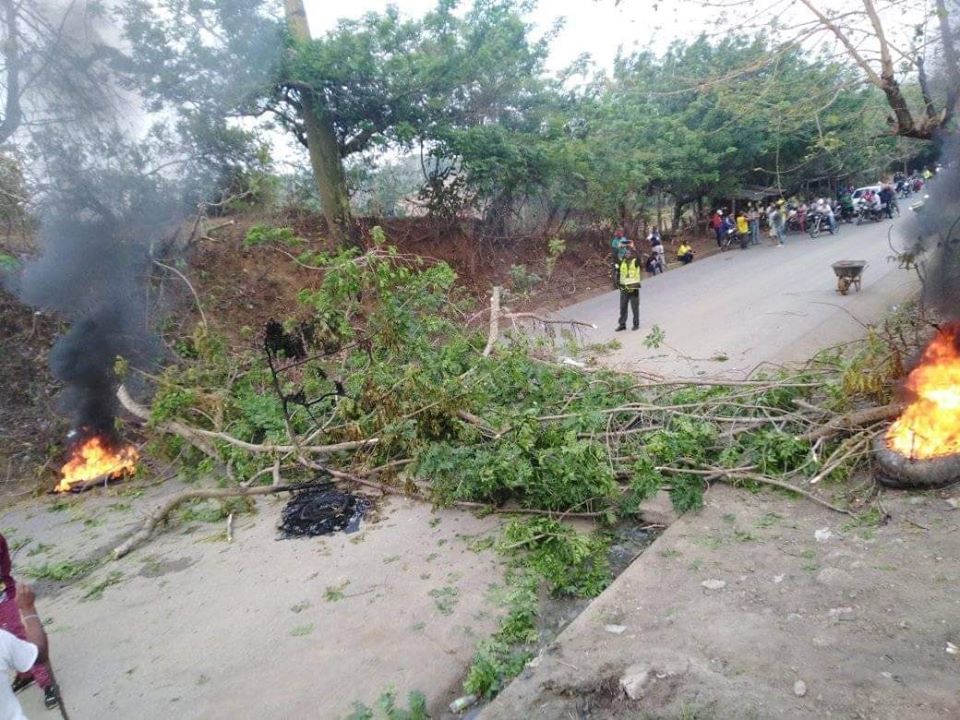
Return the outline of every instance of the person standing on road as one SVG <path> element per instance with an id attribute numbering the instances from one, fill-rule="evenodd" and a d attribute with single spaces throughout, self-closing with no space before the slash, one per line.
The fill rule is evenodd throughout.
<path id="1" fill-rule="evenodd" d="M 751 202 L 747 215 L 751 245 L 759 245 L 760 221 L 760 213 L 756 205 Z"/>
<path id="2" fill-rule="evenodd" d="M 633 248 L 628 248 L 623 259 L 618 264 L 618 275 L 620 294 L 620 309 L 619 320 L 616 331 L 625 331 L 628 313 L 628 309 L 632 309 L 633 321 L 632 330 L 639 330 L 639 290 L 641 286 L 641 268 L 638 263 L 636 253 Z"/>
<path id="3" fill-rule="evenodd" d="M 744 211 L 742 209 L 737 215 L 736 224 L 737 232 L 740 237 L 746 237 L 749 232 L 749 225 L 747 217 Z"/>
<path id="4" fill-rule="evenodd" d="M 618 271 L 620 260 L 622 260 L 627 249 L 631 244 L 624 232 L 623 228 L 618 228 L 615 232 L 611 244 L 611 264 L 612 272 L 611 277 L 614 289 L 619 288 Z"/>
<path id="5" fill-rule="evenodd" d="M 711 218 L 710 223 L 710 227 L 712 227 L 715 233 L 717 245 L 719 248 L 721 245 L 724 219 L 722 210 L 717 209 Z"/>
<path id="6" fill-rule="evenodd" d="M 884 184 L 878 194 L 879 200 L 885 214 L 888 219 L 893 219 L 892 209 L 892 205 L 894 194 L 889 184 Z"/>
<path id="7" fill-rule="evenodd" d="M 651 243 L 651 251 L 650 256 L 646 264 L 647 271 L 654 275 L 658 272 L 662 274 L 666 270 L 665 251 L 659 231 L 656 231 L 650 235 L 649 239 Z"/>
<path id="8" fill-rule="evenodd" d="M 781 247 L 784 245 L 786 220 L 783 209 L 784 199 L 779 199 L 776 204 L 771 204 L 768 209 L 768 220 L 771 230 L 771 236 L 775 246 Z"/>

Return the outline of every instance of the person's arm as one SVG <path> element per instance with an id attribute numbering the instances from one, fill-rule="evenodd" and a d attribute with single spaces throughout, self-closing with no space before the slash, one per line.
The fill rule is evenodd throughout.
<path id="1" fill-rule="evenodd" d="M 46 662 L 48 655 L 48 644 L 46 635 L 39 618 L 35 604 L 35 594 L 29 585 L 21 584 L 18 589 L 16 600 L 18 606 L 25 631 L 26 640 L 36 646 L 38 650 L 38 656 L 35 662 Z"/>

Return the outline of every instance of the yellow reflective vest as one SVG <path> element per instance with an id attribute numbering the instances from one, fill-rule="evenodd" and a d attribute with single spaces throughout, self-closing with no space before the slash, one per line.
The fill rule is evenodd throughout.
<path id="1" fill-rule="evenodd" d="M 621 289 L 632 290 L 636 290 L 640 288 L 641 284 L 641 269 L 635 258 L 628 260 L 622 260 L 619 264 L 619 282 Z"/>

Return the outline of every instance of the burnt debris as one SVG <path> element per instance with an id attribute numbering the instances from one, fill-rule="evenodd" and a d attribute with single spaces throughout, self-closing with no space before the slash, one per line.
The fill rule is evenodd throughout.
<path id="1" fill-rule="evenodd" d="M 333 483 L 325 483 L 294 491 L 292 496 L 283 509 L 279 529 L 282 538 L 318 536 L 341 531 L 351 533 L 358 530 L 361 521 L 369 506 L 368 501 L 359 496 L 336 490 Z"/>
<path id="2" fill-rule="evenodd" d="M 286 422 L 291 423 L 290 404 L 299 405 L 304 409 L 314 423 L 319 424 L 313 413 L 315 407 L 327 401 L 334 402 L 338 397 L 346 395 L 346 389 L 340 380 L 329 378 L 327 372 L 319 363 L 322 358 L 340 350 L 339 342 L 334 342 L 328 339 L 318 346 L 315 326 L 308 323 L 301 323 L 294 332 L 287 332 L 280 323 L 272 319 L 264 327 L 264 349 L 275 392 L 281 401 Z M 311 378 L 327 382 L 330 390 L 317 396 L 310 396 L 304 386 L 306 380 Z M 283 388 L 288 382 L 295 386 L 287 393 Z"/>

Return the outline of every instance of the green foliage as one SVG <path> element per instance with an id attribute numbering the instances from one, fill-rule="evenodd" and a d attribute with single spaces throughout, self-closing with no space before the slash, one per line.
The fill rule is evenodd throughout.
<path id="1" fill-rule="evenodd" d="M 557 263 L 566 249 L 566 243 L 564 239 L 559 237 L 553 237 L 548 242 L 548 250 L 545 262 L 545 277 L 548 281 L 552 276 L 556 268 Z"/>
<path id="2" fill-rule="evenodd" d="M 493 444 L 463 446 L 440 442 L 428 446 L 418 457 L 417 473 L 431 478 L 435 498 L 440 505 L 459 500 L 502 503 L 510 499 L 519 502 L 522 506 L 561 510 L 584 504 L 592 500 L 602 503 L 615 497 L 616 489 L 612 472 L 605 460 L 605 450 L 599 442 L 578 439 L 573 431 L 560 432 L 528 420 L 509 436 Z"/>
<path id="3" fill-rule="evenodd" d="M 200 500 L 188 505 L 182 506 L 178 512 L 178 516 L 181 522 L 186 523 L 193 522 L 218 523 L 226 519 L 232 514 L 237 515 L 250 512 L 252 507 L 250 498 L 239 497 L 220 500 Z"/>
<path id="4" fill-rule="evenodd" d="M 520 549 L 524 551 L 519 562 L 532 573 L 545 581 L 551 593 L 555 595 L 570 595 L 580 597 L 595 597 L 604 589 L 611 579 L 608 558 L 609 542 L 601 536 L 580 533 L 569 526 L 545 516 L 529 519 L 511 521 L 504 530 L 505 548 L 514 551 Z"/>
<path id="5" fill-rule="evenodd" d="M 512 289 L 516 292 L 522 294 L 527 294 L 542 282 L 542 278 L 535 273 L 530 271 L 524 265 L 513 264 L 509 269 L 509 275 Z"/>
<path id="6" fill-rule="evenodd" d="M 20 263 L 14 256 L 0 252 L 0 273 L 7 272 L 11 273 L 15 271 L 19 268 Z"/>
<path id="7" fill-rule="evenodd" d="M 429 720 L 425 696 L 419 691 L 411 691 L 408 696 L 407 708 L 397 707 L 396 692 L 392 687 L 381 694 L 374 710 L 361 703 L 355 703 L 353 712 L 347 716 L 346 720 L 404 720 Z"/>
<path id="8" fill-rule="evenodd" d="M 48 580 L 56 582 L 70 582 L 88 574 L 101 564 L 101 560 L 87 560 L 85 561 L 65 561 L 46 563 L 40 566 L 25 568 L 25 574 L 35 580 Z"/>
<path id="9" fill-rule="evenodd" d="M 288 227 L 270 227 L 262 225 L 255 225 L 248 230 L 243 242 L 244 247 L 248 248 L 266 244 L 276 243 L 290 246 L 302 243 L 303 239 L 297 236 L 292 228 Z"/>
<path id="10" fill-rule="evenodd" d="M 764 474 L 777 475 L 794 469 L 803 464 L 810 452 L 810 444 L 782 431 L 762 428 L 748 434 L 744 434 L 741 446 L 744 450 L 744 458 Z"/>
<path id="11" fill-rule="evenodd" d="M 464 684 L 464 691 L 483 697 L 493 697 L 505 683 L 518 674 L 533 654 L 532 649 L 538 639 L 536 624 L 538 612 L 537 578 L 529 572 L 511 571 L 507 578 L 509 590 L 506 600 L 507 614 L 501 621 L 498 631 L 492 636 L 479 644 Z"/>
<path id="12" fill-rule="evenodd" d="M 663 343 L 665 339 L 665 333 L 659 325 L 654 325 L 643 341 L 644 346 L 649 349 L 658 349 Z"/>

